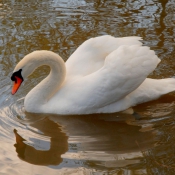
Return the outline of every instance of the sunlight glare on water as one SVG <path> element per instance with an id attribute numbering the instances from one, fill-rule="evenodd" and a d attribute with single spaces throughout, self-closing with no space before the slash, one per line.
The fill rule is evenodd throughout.
<path id="1" fill-rule="evenodd" d="M 120 113 L 110 114 L 101 114 L 82 116 L 63 116 L 53 115 L 31 114 L 24 111 L 24 96 L 49 73 L 48 67 L 43 67 L 36 70 L 23 84 L 21 88 L 15 96 L 11 96 L 11 88 L 12 84 L 10 78 L 15 65 L 27 54 L 35 50 L 50 50 L 56 52 L 66 61 L 76 48 L 86 40 L 92 37 L 108 34 L 116 37 L 133 36 L 142 36 L 144 44 L 152 48 L 161 59 L 161 63 L 158 68 L 149 76 L 153 78 L 160 78 L 173 77 L 175 73 L 174 54 L 175 56 L 175 2 L 172 0 L 141 0 L 135 1 L 125 0 L 98 0 L 94 1 L 80 0 L 29 0 L 22 1 L 18 0 L 2 0 L 0 6 L 0 97 L 0 174 L 6 175 L 19 174 L 31 175 L 46 174 L 56 175 L 61 174 L 95 174 L 144 175 L 148 174 L 170 175 L 175 173 L 175 158 L 174 154 L 175 132 L 175 94 L 173 93 L 166 95 L 155 101 L 144 104 L 134 107 L 135 114 L 141 118 L 137 121 L 133 115 Z"/>

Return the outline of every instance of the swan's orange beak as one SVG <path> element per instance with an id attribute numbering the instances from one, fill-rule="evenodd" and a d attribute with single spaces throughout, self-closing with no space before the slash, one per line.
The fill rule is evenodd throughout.
<path id="1" fill-rule="evenodd" d="M 20 86 L 23 81 L 24 80 L 16 76 L 14 76 L 15 78 L 14 84 L 12 88 L 12 95 L 14 95 L 16 93 Z"/>

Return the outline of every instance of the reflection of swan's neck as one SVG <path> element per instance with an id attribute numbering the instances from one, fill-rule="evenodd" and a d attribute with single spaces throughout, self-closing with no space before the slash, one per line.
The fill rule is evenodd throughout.
<path id="1" fill-rule="evenodd" d="M 42 66 L 43 65 L 48 65 L 50 68 L 50 72 L 48 76 L 42 81 L 33 89 L 28 93 L 25 99 L 24 106 L 25 104 L 25 108 L 28 112 L 32 111 L 36 111 L 35 110 L 34 108 L 38 108 L 41 105 L 45 104 L 58 90 L 62 84 L 65 78 L 66 72 L 65 64 L 61 57 L 56 54 L 52 52 L 46 51 L 38 51 L 42 53 L 43 54 L 38 54 L 35 52 L 32 53 L 36 53 L 32 59 L 33 63 L 34 64 L 30 65 L 36 68 L 31 69 L 32 71 L 38 67 Z"/>

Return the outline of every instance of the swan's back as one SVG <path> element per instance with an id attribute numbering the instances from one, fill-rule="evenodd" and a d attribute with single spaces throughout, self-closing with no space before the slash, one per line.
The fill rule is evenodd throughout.
<path id="1" fill-rule="evenodd" d="M 86 41 L 81 45 L 78 48 L 70 57 L 67 61 L 66 63 L 67 71 L 67 77 L 82 77 L 90 74 L 100 69 L 104 64 L 105 58 L 112 52 L 118 48 L 123 45 L 129 45 L 127 46 L 136 45 L 142 45 L 142 43 L 138 40 L 141 40 L 141 38 L 132 36 L 130 37 L 116 38 L 109 35 L 104 35 L 106 36 L 95 37 L 97 38 L 92 38 Z"/>

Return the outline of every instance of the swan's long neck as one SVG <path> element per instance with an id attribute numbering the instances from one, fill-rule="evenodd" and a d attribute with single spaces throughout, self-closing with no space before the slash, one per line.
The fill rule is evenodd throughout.
<path id="1" fill-rule="evenodd" d="M 25 108 L 28 112 L 33 111 L 39 110 L 40 109 L 35 109 L 33 108 L 38 108 L 42 106 L 49 101 L 49 100 L 58 90 L 61 86 L 64 81 L 66 73 L 66 70 L 64 62 L 61 57 L 54 53 L 49 51 L 36 51 L 26 56 L 27 58 L 24 57 L 24 61 L 26 61 L 27 71 L 22 72 L 22 74 L 31 74 L 36 68 L 41 66 L 44 65 L 48 65 L 50 68 L 50 72 L 48 76 L 43 80 L 34 88 L 28 93 L 26 97 L 24 102 Z"/>

